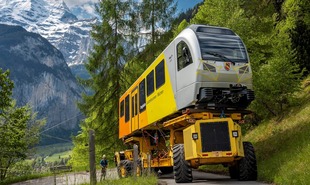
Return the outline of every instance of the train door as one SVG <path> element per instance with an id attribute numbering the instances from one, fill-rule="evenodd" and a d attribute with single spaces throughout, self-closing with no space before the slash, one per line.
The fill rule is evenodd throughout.
<path id="1" fill-rule="evenodd" d="M 136 87 L 131 93 L 131 128 L 132 132 L 138 129 L 139 127 L 139 122 L 138 105 L 139 105 L 138 102 L 138 87 Z"/>
<path id="2" fill-rule="evenodd" d="M 171 85 L 174 93 L 175 91 L 176 93 L 176 68 L 175 63 L 176 65 L 175 59 L 176 61 L 175 48 L 175 42 L 171 42 L 173 43 L 171 44 L 165 49 L 164 54 L 167 67 L 168 72 L 168 76 L 165 78 L 170 78 Z"/>
<path id="3" fill-rule="evenodd" d="M 193 89 L 195 81 L 196 75 L 195 65 L 193 65 L 193 55 L 188 43 L 184 40 L 180 39 L 178 39 L 177 38 L 175 47 L 176 53 L 176 83 L 177 99 L 178 105 L 176 105 L 180 108 L 181 107 L 188 106 L 189 102 L 193 101 Z"/>

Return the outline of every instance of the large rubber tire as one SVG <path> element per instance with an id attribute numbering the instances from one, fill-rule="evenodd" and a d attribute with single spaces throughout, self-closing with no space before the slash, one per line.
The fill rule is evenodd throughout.
<path id="1" fill-rule="evenodd" d="M 193 179 L 192 174 L 192 170 L 188 161 L 185 160 L 184 149 L 184 145 L 182 144 L 177 144 L 173 146 L 173 160 L 174 164 L 173 168 L 174 172 L 174 178 L 176 183 L 188 183 L 192 182 Z"/>
<path id="2" fill-rule="evenodd" d="M 117 168 L 118 172 L 119 178 L 125 178 L 131 175 L 132 167 L 132 161 L 128 160 L 122 160 Z"/>
<path id="3" fill-rule="evenodd" d="M 242 181 L 253 181 L 257 180 L 257 165 L 256 158 L 253 145 L 249 142 L 243 142 L 244 153 L 245 157 L 241 159 L 239 163 L 239 180 Z"/>

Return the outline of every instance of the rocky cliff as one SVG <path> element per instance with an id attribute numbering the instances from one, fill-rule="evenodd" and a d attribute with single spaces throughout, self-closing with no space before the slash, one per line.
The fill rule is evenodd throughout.
<path id="1" fill-rule="evenodd" d="M 11 73 L 10 77 L 14 82 L 15 86 L 13 92 L 13 98 L 17 100 L 18 105 L 30 104 L 33 110 L 38 113 L 38 118 L 47 118 L 47 123 L 45 128 L 47 132 L 42 133 L 45 144 L 52 142 L 61 142 L 69 139 L 71 134 L 74 134 L 78 129 L 78 123 L 82 116 L 76 105 L 76 101 L 80 99 L 80 95 L 83 90 L 77 84 L 76 80 L 65 61 L 61 52 L 53 46 L 44 38 L 37 34 L 29 32 L 19 26 L 11 26 L 0 24 L 0 67 L 5 70 L 9 69 Z"/>

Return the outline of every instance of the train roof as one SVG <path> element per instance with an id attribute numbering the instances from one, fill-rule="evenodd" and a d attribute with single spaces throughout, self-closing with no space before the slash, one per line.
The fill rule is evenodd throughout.
<path id="1" fill-rule="evenodd" d="M 216 34 L 227 35 L 236 36 L 236 34 L 230 29 L 223 27 L 218 27 L 205 25 L 193 24 L 187 27 L 189 28 L 195 32 L 197 34 L 201 33 L 212 34 Z"/>

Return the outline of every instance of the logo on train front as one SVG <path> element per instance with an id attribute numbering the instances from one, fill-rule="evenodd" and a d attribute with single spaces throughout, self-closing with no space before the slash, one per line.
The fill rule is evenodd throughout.
<path id="1" fill-rule="evenodd" d="M 231 64 L 230 62 L 225 62 L 224 65 L 225 70 L 228 71 L 230 70 Z"/>

